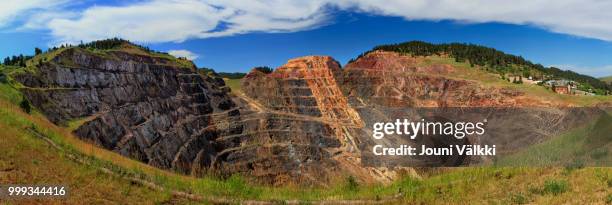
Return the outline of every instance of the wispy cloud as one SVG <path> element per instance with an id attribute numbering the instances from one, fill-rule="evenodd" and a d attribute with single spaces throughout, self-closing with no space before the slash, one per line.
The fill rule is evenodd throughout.
<path id="1" fill-rule="evenodd" d="M 2 2 L 0 8 L 0 27 L 5 27 L 17 20 L 30 19 L 31 16 L 40 13 L 56 10 L 60 8 L 69 2 L 68 0 L 25 0 L 27 1 L 19 0 L 7 0 Z"/>
<path id="2" fill-rule="evenodd" d="M 394 0 L 382 2 L 374 0 L 342 0 L 337 4 L 344 9 L 356 9 L 368 13 L 391 16 L 398 16 L 410 20 L 454 20 L 471 23 L 498 22 L 513 24 L 536 26 L 554 32 L 599 39 L 608 41 L 612 41 L 612 12 L 608 12 L 612 9 L 612 1 L 590 0 L 515 0 L 511 1 L 501 0 L 436 0 L 432 1 L 420 0 Z"/>
<path id="3" fill-rule="evenodd" d="M 192 38 L 203 38 L 223 36 L 254 32 L 292 32 L 316 27 L 324 23 L 327 15 L 324 11 L 323 2 L 313 1 L 296 2 L 280 1 L 220 1 L 212 0 L 208 1 L 194 0 L 154 0 L 123 6 L 96 6 L 85 9 L 77 18 L 61 18 L 51 19 L 48 23 L 48 27 L 58 42 L 71 42 L 88 41 L 111 37 L 119 37 L 139 42 L 180 42 Z"/>
<path id="4" fill-rule="evenodd" d="M 139 42 L 178 42 L 194 38 L 204 38 L 224 36 L 255 32 L 292 32 L 310 29 L 331 23 L 330 18 L 333 14 L 332 10 L 347 10 L 378 15 L 403 17 L 407 20 L 454 20 L 465 23 L 501 22 L 505 23 L 536 26 L 550 31 L 584 37 L 612 41 L 612 1 L 590 0 L 441 0 L 434 1 L 418 0 L 389 0 L 384 2 L 377 0 L 297 0 L 293 1 L 279 0 L 262 1 L 242 0 L 154 0 L 138 1 L 117 6 L 85 6 L 71 13 L 62 15 L 58 12 L 43 14 L 46 10 L 68 2 L 63 0 L 53 0 L 49 1 L 37 0 L 22 1 L 10 0 L 0 7 L 0 27 L 19 17 L 28 18 L 35 15 L 40 17 L 31 19 L 26 27 L 36 28 L 44 25 L 58 42 L 70 42 L 87 41 L 111 37 L 120 37 Z M 30 12 L 40 9 L 44 12 Z"/>
<path id="5" fill-rule="evenodd" d="M 199 56 L 196 54 L 190 51 L 186 50 L 169 50 L 168 53 L 173 56 L 178 57 L 183 57 L 189 60 L 194 60 L 198 58 Z"/>

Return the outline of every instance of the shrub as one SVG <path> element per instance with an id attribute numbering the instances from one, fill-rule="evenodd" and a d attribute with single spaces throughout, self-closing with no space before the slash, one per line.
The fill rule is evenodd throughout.
<path id="1" fill-rule="evenodd" d="M 235 72 L 231 73 L 223 72 L 219 72 L 218 75 L 219 77 L 231 79 L 239 79 L 243 78 L 246 74 L 245 73 Z"/>
<path id="2" fill-rule="evenodd" d="M 580 169 L 585 167 L 585 162 L 581 159 L 577 158 L 572 161 L 566 164 L 565 167 L 566 171 L 572 171 L 576 169 Z"/>
<path id="3" fill-rule="evenodd" d="M 544 186 L 543 193 L 557 195 L 565 192 L 568 191 L 569 187 L 569 185 L 567 181 L 563 180 L 547 180 L 546 182 L 545 180 Z"/>
<path id="4" fill-rule="evenodd" d="M 265 66 L 258 66 L 260 67 L 255 67 L 254 69 L 263 73 L 268 74 L 273 72 L 273 69 L 269 67 Z"/>
<path id="5" fill-rule="evenodd" d="M 594 150 L 590 155 L 591 158 L 596 160 L 601 159 L 608 155 L 608 150 L 603 148 L 599 148 L 599 149 Z"/>
<path id="6" fill-rule="evenodd" d="M 528 200 L 526 196 L 525 196 L 521 193 L 515 193 L 517 194 L 512 194 L 511 199 L 512 203 L 515 204 L 527 204 L 528 202 Z"/>
<path id="7" fill-rule="evenodd" d="M 31 113 L 31 106 L 29 101 L 25 98 L 23 98 L 19 105 L 21 109 L 25 112 L 29 114 Z"/>
<path id="8" fill-rule="evenodd" d="M 355 177 L 353 176 L 349 176 L 347 179 L 347 184 L 346 186 L 349 191 L 357 191 L 359 187 L 359 185 Z"/>

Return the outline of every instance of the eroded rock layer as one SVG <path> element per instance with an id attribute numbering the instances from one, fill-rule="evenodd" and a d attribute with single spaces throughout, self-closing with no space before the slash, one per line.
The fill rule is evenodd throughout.
<path id="1" fill-rule="evenodd" d="M 336 81 L 335 76 L 342 72 L 338 63 L 330 57 L 326 56 L 309 56 L 290 60 L 287 64 L 278 68 L 272 73 L 267 75 L 257 71 L 256 70 L 248 74 L 243 82 L 243 89 L 248 96 L 258 101 L 268 108 L 274 110 L 319 118 L 323 120 L 336 122 L 340 124 L 354 126 L 361 126 L 361 120 L 358 115 L 348 104 L 348 102 L 341 90 Z"/>
<path id="2" fill-rule="evenodd" d="M 332 72 L 339 71 L 339 65 L 330 58 L 295 61 L 295 65 L 288 64 L 286 73 L 300 73 L 290 78 L 280 78 L 276 81 L 253 81 L 253 85 L 258 84 L 262 88 L 253 88 L 254 93 L 271 94 L 257 100 L 247 98 L 231 98 L 226 87 L 221 79 L 196 74 L 194 66 L 186 67 L 164 58 L 116 51 L 108 51 L 101 54 L 78 48 L 72 48 L 61 52 L 54 58 L 37 66 L 36 72 L 26 72 L 15 77 L 25 86 L 22 90 L 29 100 L 56 124 L 80 124 L 73 133 L 80 138 L 121 154 L 157 167 L 194 175 L 213 173 L 222 175 L 243 174 L 252 176 L 259 181 L 272 184 L 301 183 L 327 183 L 343 170 L 335 158 L 345 149 L 346 139 L 342 133 L 347 132 L 342 126 L 356 126 L 360 121 L 356 112 L 349 107 L 339 88 L 335 83 Z"/>
<path id="3" fill-rule="evenodd" d="M 455 144 L 497 144 L 499 153 L 510 153 L 536 144 L 573 128 L 584 125 L 600 116 L 603 112 L 598 109 L 580 109 L 564 108 L 564 104 L 546 102 L 515 89 L 502 87 L 484 86 L 481 82 L 454 77 L 458 72 L 455 67 L 446 64 L 426 63 L 423 58 L 382 51 L 374 51 L 346 65 L 342 73 L 337 75 L 338 83 L 349 100 L 349 106 L 354 108 L 364 122 L 363 133 L 371 133 L 375 122 L 392 122 L 398 119 L 410 119 L 415 120 L 428 119 L 441 122 L 447 119 L 461 119 L 465 122 L 478 121 L 488 118 L 490 122 L 487 127 L 488 134 L 482 137 L 470 136 Z M 478 163 L 493 160 L 489 157 L 472 157 L 452 158 L 442 157 L 426 158 L 407 163 L 399 163 L 405 159 L 375 157 L 376 165 L 381 165 L 380 161 L 392 161 L 396 164 L 407 165 L 429 165 L 456 166 L 462 164 Z M 364 146 L 377 144 L 394 145 L 402 144 L 417 145 L 425 144 L 431 147 L 448 147 L 449 142 L 435 140 L 444 139 L 428 137 L 416 137 L 421 140 L 402 140 L 406 138 L 395 134 L 373 143 L 371 135 L 361 140 Z M 435 112 L 436 116 L 430 117 L 422 113 Z M 371 164 L 369 160 L 362 158 L 362 163 Z"/>
<path id="4" fill-rule="evenodd" d="M 22 91 L 34 105 L 42 110 L 51 121 L 60 124 L 71 122 L 86 121 L 74 131 L 78 137 L 127 156 L 161 168 L 177 170 L 189 174 L 196 166 L 209 166 L 214 158 L 224 147 L 216 147 L 210 142 L 218 137 L 220 132 L 234 133 L 241 132 L 242 127 L 233 125 L 220 128 L 219 120 L 224 122 L 239 117 L 239 112 L 234 103 L 230 98 L 222 80 L 196 75 L 194 66 L 188 67 L 178 65 L 165 58 L 134 54 L 118 51 L 109 51 L 102 55 L 78 48 L 72 48 L 62 52 L 53 59 L 38 66 L 37 72 L 16 76 L 26 87 Z"/>
<path id="5" fill-rule="evenodd" d="M 336 81 L 336 76 L 342 72 L 338 63 L 330 57 L 324 56 L 308 56 L 291 60 L 287 63 L 268 75 L 253 69 L 242 81 L 242 89 L 245 94 L 244 99 L 258 108 L 259 112 L 275 114 L 271 116 L 308 122 L 311 127 L 288 126 L 284 128 L 292 141 L 304 138 L 308 139 L 312 135 L 320 135 L 322 139 L 326 139 L 334 142 L 334 146 L 330 147 L 320 143 L 312 143 L 308 145 L 319 148 L 321 153 L 325 153 L 328 159 L 317 159 L 318 162 L 331 161 L 334 166 L 321 169 L 317 171 L 324 176 L 342 175 L 348 173 L 358 176 L 363 180 L 368 181 L 390 180 L 386 174 L 376 173 L 374 168 L 363 167 L 359 165 L 358 146 L 361 142 L 355 136 L 364 136 L 361 130 L 363 122 L 359 115 L 349 104 Z M 261 130 L 274 138 L 278 138 L 280 133 L 274 133 L 269 130 Z M 321 132 L 311 126 L 326 128 L 326 132 Z M 307 172 L 302 172 L 301 175 L 311 175 Z"/>
<path id="6" fill-rule="evenodd" d="M 299 183 L 324 185 L 350 174 L 365 182 L 389 182 L 403 174 L 415 174 L 414 169 L 403 167 L 365 166 L 376 159 L 364 158 L 364 147 L 379 144 L 390 146 L 416 143 L 404 137 L 392 136 L 379 140 L 372 139 L 373 124 L 377 122 L 391 122 L 400 118 L 418 119 L 424 115 L 407 108 L 428 107 L 486 107 L 551 106 L 546 103 L 525 97 L 524 93 L 512 89 L 484 87 L 477 82 L 453 77 L 455 70 L 453 66 L 441 64 L 424 64 L 421 59 L 389 52 L 372 52 L 341 68 L 330 56 L 309 56 L 294 59 L 268 74 L 253 70 L 242 81 L 242 91 L 231 94 L 222 79 L 197 74 L 193 65 L 182 64 L 165 57 L 132 53 L 120 50 L 96 52 L 78 48 L 68 48 L 49 61 L 37 65 L 36 71 L 17 75 L 16 79 L 26 86 L 22 90 L 26 97 L 52 121 L 58 124 L 79 124 L 74 133 L 80 138 L 126 156 L 160 168 L 198 176 L 209 173 L 225 175 L 240 174 L 252 176 L 259 181 L 271 184 Z M 520 138 L 512 139 L 495 136 L 490 137 L 505 144 L 509 152 L 525 141 L 540 140 L 580 122 L 570 121 L 566 112 L 552 108 L 504 119 L 507 123 L 516 122 L 518 127 L 497 126 L 499 130 L 521 129 Z M 456 166 L 468 161 L 487 161 L 482 159 L 453 158 L 445 157 L 424 161 L 435 165 Z M 433 145 L 448 145 L 445 141 L 432 140 L 418 143 Z M 529 123 L 524 121 L 546 118 L 543 123 Z M 477 143 L 480 139 L 466 138 L 463 143 Z M 583 112 L 576 115 L 589 115 Z"/>
<path id="7" fill-rule="evenodd" d="M 515 90 L 504 88 L 487 88 L 476 82 L 452 77 L 454 70 L 453 66 L 436 64 L 424 65 L 420 59 L 391 52 L 375 51 L 345 66 L 345 72 L 339 77 L 341 86 L 352 102 L 362 102 L 391 107 L 488 107 L 511 106 L 544 106 L 544 103 L 523 98 L 524 94 Z"/>

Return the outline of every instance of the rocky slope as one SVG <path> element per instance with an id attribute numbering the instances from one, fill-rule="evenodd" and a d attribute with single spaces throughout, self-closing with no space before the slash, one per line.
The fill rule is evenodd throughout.
<path id="1" fill-rule="evenodd" d="M 397 146 L 402 144 L 419 146 L 423 144 L 433 147 L 447 147 L 452 144 L 477 144 L 484 143 L 501 145 L 498 152 L 511 152 L 535 144 L 572 128 L 580 126 L 601 114 L 601 110 L 562 108 L 562 103 L 554 104 L 536 98 L 516 89 L 499 87 L 487 87 L 476 81 L 456 78 L 456 68 L 447 64 L 424 64 L 421 59 L 390 52 L 374 51 L 360 58 L 340 69 L 338 63 L 326 56 L 310 56 L 293 59 L 270 74 L 265 74 L 254 70 L 243 79 L 242 89 L 249 99 L 266 111 L 323 123 L 337 131 L 331 137 L 341 141 L 340 152 L 342 157 L 333 158 L 342 165 L 357 167 L 348 172 L 369 179 L 383 181 L 396 174 L 395 170 L 376 170 L 387 165 L 432 166 L 452 166 L 490 161 L 492 158 L 436 157 L 425 157 L 410 160 L 390 157 L 383 160 L 379 157 L 372 156 L 371 149 L 373 145 Z M 391 122 L 404 118 L 413 120 L 426 119 L 462 119 L 467 122 L 481 120 L 487 118 L 491 122 L 487 129 L 491 134 L 480 137 L 468 137 L 462 140 L 454 141 L 447 136 L 421 137 L 416 142 L 399 135 L 392 135 L 380 140 L 374 140 L 372 136 L 374 122 Z M 350 162 L 343 159 L 355 159 Z M 434 114 L 428 118 L 427 113 Z"/>
<path id="2" fill-rule="evenodd" d="M 451 65 L 440 64 L 422 65 L 421 59 L 384 51 L 374 51 L 346 65 L 344 74 L 339 77 L 345 93 L 351 98 L 361 101 L 365 100 L 370 103 L 391 107 L 478 107 L 521 106 L 545 106 L 550 105 L 543 102 L 526 98 L 520 91 L 504 88 L 486 88 L 477 82 L 461 79 L 453 78 L 455 70 Z"/>
<path id="3" fill-rule="evenodd" d="M 415 120 L 424 119 L 439 121 L 450 119 L 457 121 L 472 122 L 487 119 L 487 134 L 483 136 L 469 136 L 459 141 L 438 141 L 444 137 L 422 138 L 432 141 L 401 141 L 402 136 L 392 136 L 376 143 L 394 145 L 401 144 L 424 145 L 447 148 L 449 144 L 498 144 L 498 153 L 509 153 L 536 144 L 573 128 L 581 126 L 605 113 L 598 108 L 575 108 L 562 102 L 551 102 L 517 89 L 506 87 L 485 86 L 481 82 L 467 79 L 457 78 L 459 69 L 449 64 L 425 63 L 423 58 L 414 57 L 386 51 L 373 51 L 346 65 L 342 73 L 337 76 L 340 86 L 350 102 L 350 107 L 355 108 L 365 123 L 363 130 L 367 133 L 371 133 L 374 122 L 392 122 L 396 119 L 406 118 Z M 400 163 L 404 165 L 409 164 L 419 164 L 453 166 L 460 164 L 486 162 L 493 159 L 485 157 L 459 158 L 424 158 L 420 161 Z M 388 158 L 388 161 L 398 162 L 402 159 Z"/>
<path id="4" fill-rule="evenodd" d="M 74 131 L 78 137 L 127 156 L 161 168 L 172 169 L 187 173 L 202 166 L 209 166 L 219 150 L 209 142 L 217 137 L 219 127 L 215 118 L 232 119 L 240 114 L 227 94 L 228 90 L 220 88 L 224 85 L 222 80 L 204 77 L 195 73 L 195 66 L 182 67 L 165 58 L 118 51 L 111 51 L 100 54 L 78 48 L 70 48 L 60 53 L 53 59 L 38 65 L 36 72 L 22 74 L 15 77 L 26 87 L 21 90 L 33 104 L 45 113 L 50 120 L 59 124 L 64 124 L 69 121 L 88 119 Z"/>
<path id="5" fill-rule="evenodd" d="M 396 170 L 380 169 L 361 166 L 359 159 L 359 146 L 366 133 L 362 133 L 363 122 L 359 115 L 349 104 L 336 81 L 336 76 L 342 72 L 338 63 L 329 56 L 308 56 L 294 59 L 269 74 L 265 74 L 255 70 L 249 73 L 242 81 L 242 90 L 247 95 L 242 97 L 252 104 L 262 113 L 271 113 L 266 117 L 279 118 L 279 121 L 296 122 L 282 128 L 286 132 L 279 133 L 269 128 L 262 130 L 273 138 L 281 138 L 289 140 L 291 146 L 296 142 L 302 142 L 301 146 L 310 147 L 323 155 L 321 159 L 303 161 L 297 157 L 295 161 L 298 167 L 306 166 L 308 162 L 316 165 L 320 174 L 308 180 L 329 181 L 329 177 L 347 174 L 356 176 L 365 181 L 389 181 L 397 174 Z M 313 158 L 304 155 L 302 151 L 297 151 L 298 155 L 303 159 Z M 330 165 L 319 166 L 318 163 L 328 161 Z M 307 172 L 302 172 L 295 177 L 311 174 Z M 413 173 L 413 170 L 401 170 L 406 171 Z M 315 136 L 313 141 L 311 136 Z"/>
<path id="6" fill-rule="evenodd" d="M 260 182 L 272 184 L 305 183 L 325 185 L 337 179 L 352 175 L 365 182 L 389 182 L 401 174 L 416 174 L 413 169 L 404 167 L 390 168 L 382 165 L 370 166 L 378 159 L 366 158 L 367 147 L 376 144 L 395 145 L 416 143 L 401 137 L 390 137 L 377 142 L 371 137 L 373 123 L 408 117 L 416 118 L 422 115 L 408 109 L 418 107 L 487 107 L 546 106 L 551 104 L 529 98 L 519 91 L 486 87 L 472 81 L 453 78 L 454 66 L 440 64 L 424 65 L 418 59 L 389 52 L 372 52 L 341 68 L 333 58 L 324 56 L 310 56 L 293 59 L 268 75 L 253 69 L 242 81 L 242 94 L 232 95 L 221 79 L 197 74 L 193 65 L 179 64 L 167 57 L 116 50 L 94 52 L 79 48 L 68 48 L 49 60 L 40 64 L 32 71 L 14 76 L 24 87 L 21 92 L 52 121 L 58 124 L 84 122 L 73 132 L 79 138 L 157 167 L 198 176 L 211 173 L 224 175 L 241 174 L 252 176 Z M 544 110 L 520 115 L 525 122 L 546 116 L 548 124 L 522 123 L 527 132 L 523 139 L 542 139 L 554 134 L 554 130 L 569 130 L 567 113 L 559 110 Z M 433 159 L 419 159 L 411 165 L 460 165 L 470 160 L 462 158 L 437 158 Z M 444 141 L 422 141 L 417 143 L 439 146 L 449 144 Z M 522 141 L 506 141 L 510 148 Z M 460 143 L 472 143 L 479 140 L 468 138 Z M 537 131 L 538 136 L 528 135 L 530 131 Z"/>
<path id="7" fill-rule="evenodd" d="M 263 101 L 264 106 L 249 99 L 231 98 L 221 79 L 196 74 L 194 67 L 184 67 L 165 58 L 126 52 L 120 50 L 95 52 L 79 48 L 71 48 L 63 51 L 53 58 L 38 65 L 34 71 L 22 73 L 14 77 L 25 87 L 21 90 L 32 104 L 41 110 L 53 123 L 66 124 L 82 122 L 73 133 L 80 138 L 121 154 L 154 166 L 197 176 L 209 173 L 227 175 L 240 173 L 252 176 L 259 181 L 272 184 L 300 183 L 313 184 L 324 184 L 349 170 L 374 181 L 366 169 L 357 169 L 355 163 L 340 163 L 336 158 L 344 152 L 348 138 L 339 138 L 346 130 L 345 126 L 356 127 L 361 122 L 354 110 L 350 109 L 340 90 L 335 84 L 332 71 L 339 71 L 339 65 L 330 58 L 297 60 L 287 65 L 281 75 L 298 75 L 290 79 L 274 81 L 262 80 L 269 85 L 254 88 L 253 92 L 270 93 L 269 102 Z M 265 91 L 279 86 L 270 83 L 278 83 L 286 85 L 272 93 Z M 315 68 L 316 73 L 301 68 Z M 252 74 L 248 79 L 256 79 Z M 348 157 L 338 157 L 346 161 Z"/>

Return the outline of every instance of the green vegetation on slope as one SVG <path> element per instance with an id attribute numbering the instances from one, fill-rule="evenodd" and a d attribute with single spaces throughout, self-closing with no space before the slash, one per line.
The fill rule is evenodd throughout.
<path id="1" fill-rule="evenodd" d="M 610 84 L 612 84 L 612 76 L 606 76 L 608 77 L 604 77 L 600 78 L 600 80 L 606 82 Z"/>
<path id="2" fill-rule="evenodd" d="M 246 74 L 247 73 L 235 72 L 230 73 L 228 72 L 217 72 L 213 69 L 211 68 L 201 67 L 203 68 L 198 68 L 198 73 L 202 74 L 203 75 L 213 76 L 222 78 L 233 79 L 239 79 L 243 78 Z"/>
<path id="3" fill-rule="evenodd" d="M 34 111 L 30 114 L 23 112 L 18 105 L 23 97 L 12 85 L 4 81 L 0 83 L 0 131 L 0 149 L 2 153 L 0 157 L 0 184 L 26 184 L 30 185 L 43 184 L 55 184 L 68 186 L 69 198 L 65 199 L 35 199 L 31 200 L 17 199 L 2 199 L 3 203 L 50 204 L 93 204 L 124 203 L 128 201 L 135 203 L 147 203 L 176 201 L 170 194 L 155 192 L 144 187 L 133 184 L 126 180 L 113 176 L 100 173 L 96 167 L 86 166 L 73 161 L 67 157 L 68 152 L 59 152 L 34 134 L 31 130 L 36 130 L 48 136 L 58 143 L 65 143 L 62 136 L 53 130 L 55 126 L 43 119 L 42 115 Z M 9 68 L 5 66 L 0 66 L 0 76 L 17 68 Z"/>
<path id="4" fill-rule="evenodd" d="M 563 95 L 557 94 L 542 86 L 538 86 L 534 84 L 516 84 L 500 78 L 499 75 L 490 72 L 486 72 L 489 68 L 485 66 L 476 66 L 472 67 L 466 62 L 458 62 L 451 58 L 444 56 L 431 55 L 433 56 L 415 56 L 421 60 L 420 66 L 441 65 L 451 65 L 455 68 L 453 72 L 445 77 L 474 81 L 486 87 L 503 88 L 510 88 L 522 92 L 531 99 L 538 99 L 555 103 L 566 104 L 572 104 L 578 106 L 593 106 L 607 102 L 612 102 L 612 96 L 608 95 L 604 96 L 600 95 L 594 96 L 572 95 Z"/>
<path id="5" fill-rule="evenodd" d="M 155 51 L 153 51 L 147 47 L 134 44 L 126 40 L 117 38 L 111 38 L 113 39 L 108 39 L 96 41 L 94 41 L 87 43 L 82 43 L 78 45 L 78 47 L 83 48 L 87 48 L 103 50 L 109 50 L 121 48 L 122 46 L 126 44 L 130 44 L 135 47 L 140 49 L 148 53 L 155 53 Z"/>
<path id="6" fill-rule="evenodd" d="M 59 152 L 27 130 L 30 129 L 44 129 L 29 120 L 19 109 L 8 104 L 3 101 L 0 105 L 0 147 L 1 152 L 0 159 L 0 184 L 26 184 L 30 185 L 43 184 L 53 184 L 64 185 L 68 187 L 69 195 L 68 199 L 43 199 L 29 200 L 17 199 L 9 200 L 3 199 L 4 203 L 36 204 L 40 203 L 51 204 L 94 204 L 123 203 L 127 202 L 134 203 L 143 203 L 166 202 L 173 200 L 171 194 L 155 192 L 144 187 L 136 185 L 117 177 L 100 173 L 95 167 L 85 166 L 75 162 L 66 157 L 67 153 Z"/>
<path id="7" fill-rule="evenodd" d="M 23 98 L 21 94 L 15 87 L 12 83 L 9 83 L 14 80 L 11 77 L 11 73 L 15 72 L 18 68 L 18 67 L 0 65 L 0 99 L 3 99 L 11 103 L 16 105 L 20 103 L 21 102 Z"/>
<path id="8" fill-rule="evenodd" d="M 358 58 L 363 56 L 368 53 L 376 50 L 380 50 L 396 52 L 404 54 L 410 54 L 416 56 L 426 56 L 446 54 L 452 57 L 458 62 L 467 62 L 472 66 L 484 66 L 492 68 L 491 72 L 495 72 L 503 74 L 510 73 L 517 75 L 521 75 L 525 77 L 531 76 L 543 78 L 550 76 L 554 79 L 555 78 L 573 80 L 577 82 L 591 86 L 600 92 L 607 90 L 612 92 L 612 85 L 606 83 L 596 78 L 590 76 L 579 74 L 569 70 L 563 70 L 553 67 L 547 68 L 539 64 L 535 64 L 519 56 L 507 54 L 492 48 L 470 44 L 459 43 L 441 44 L 435 44 L 419 41 L 411 41 L 397 44 L 381 45 L 359 56 Z"/>
<path id="9" fill-rule="evenodd" d="M 275 70 L 267 66 L 259 66 L 252 69 L 263 73 L 268 74 L 272 73 Z"/>
<path id="10" fill-rule="evenodd" d="M 238 93 L 242 92 L 241 87 L 241 79 L 236 79 L 224 78 L 224 80 L 226 84 L 231 90 L 233 92 Z"/>
<path id="11" fill-rule="evenodd" d="M 195 67 L 193 63 L 185 58 L 178 58 L 163 52 L 154 51 L 146 47 L 131 43 L 129 41 L 117 38 L 95 41 L 87 43 L 82 43 L 78 45 L 62 45 L 59 47 L 54 47 L 50 48 L 45 52 L 35 47 L 35 55 L 33 56 L 23 55 L 8 57 L 3 60 L 3 65 L 8 66 L 26 67 L 30 70 L 35 70 L 34 68 L 39 64 L 50 61 L 63 52 L 70 49 L 75 49 L 102 57 L 112 58 L 112 55 L 108 55 L 110 51 L 119 51 L 137 55 L 148 56 L 163 59 L 171 65 L 183 68 L 191 69 Z M 62 62 L 69 66 L 71 62 Z"/>
<path id="12" fill-rule="evenodd" d="M 496 165 L 501 166 L 563 166 L 567 167 L 602 166 L 612 164 L 612 134 L 612 116 L 605 114 L 595 121 L 583 127 L 575 129 L 560 136 L 551 139 L 540 144 L 531 146 L 514 154 L 496 160 Z"/>
<path id="13" fill-rule="evenodd" d="M 219 71 L 218 76 L 222 78 L 235 79 L 239 79 L 243 78 L 246 74 L 247 73 L 235 72 L 230 73 L 226 72 L 220 72 Z"/>

